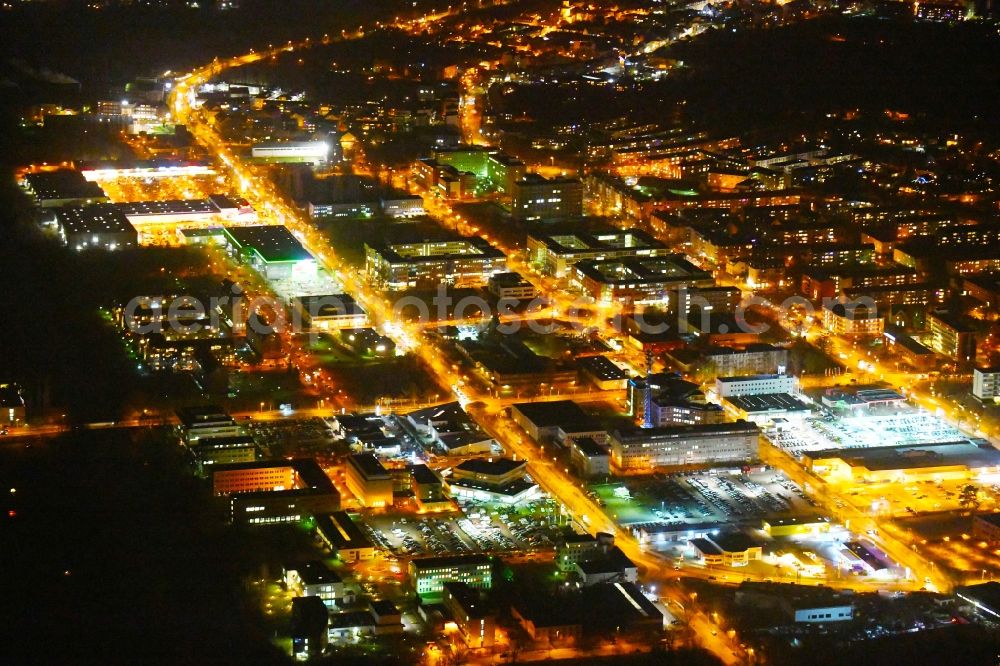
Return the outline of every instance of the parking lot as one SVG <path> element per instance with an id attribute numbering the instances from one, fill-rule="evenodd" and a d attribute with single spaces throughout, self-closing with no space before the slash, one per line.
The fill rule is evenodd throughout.
<path id="1" fill-rule="evenodd" d="M 794 455 L 809 451 L 843 448 L 861 448 L 945 442 L 963 439 L 962 433 L 934 414 L 910 407 L 902 407 L 891 412 L 871 413 L 842 417 L 827 413 L 821 416 L 788 422 L 780 428 L 768 428 L 764 433 L 772 443 Z"/>
<path id="2" fill-rule="evenodd" d="M 365 530 L 374 543 L 400 556 L 427 556 L 472 553 L 525 553 L 553 548 L 560 521 L 553 501 L 546 499 L 530 503 L 522 507 L 514 508 L 479 505 L 466 507 L 463 514 L 457 517 L 425 516 L 379 516 L 365 518 Z"/>
<path id="3" fill-rule="evenodd" d="M 591 493 L 613 518 L 622 525 L 634 525 L 644 523 L 686 523 L 759 521 L 763 517 L 785 515 L 810 509 L 814 504 L 796 485 L 779 471 L 769 470 L 745 474 L 736 469 L 729 471 L 680 473 L 592 486 Z"/>

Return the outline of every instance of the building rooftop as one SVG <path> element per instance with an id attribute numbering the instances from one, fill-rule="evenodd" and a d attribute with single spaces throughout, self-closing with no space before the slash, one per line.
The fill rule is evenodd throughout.
<path id="1" fill-rule="evenodd" d="M 773 394 L 764 394 L 726 397 L 725 401 L 747 414 L 777 411 L 793 411 L 802 412 L 809 411 L 810 407 L 800 399 L 790 394 L 784 393 L 775 393 Z"/>
<path id="2" fill-rule="evenodd" d="M 537 427 L 543 428 L 570 425 L 577 429 L 580 424 L 592 422 L 592 418 L 575 402 L 570 400 L 524 403 L 517 403 L 512 406 Z"/>
<path id="3" fill-rule="evenodd" d="M 311 317 L 326 317 L 356 315 L 361 316 L 366 315 L 366 311 L 348 294 L 330 294 L 328 295 L 313 295 L 297 296 L 292 299 L 293 303 L 297 305 Z"/>
<path id="4" fill-rule="evenodd" d="M 301 261 L 313 259 L 312 255 L 305 249 L 294 235 L 284 225 L 256 225 L 239 227 L 224 226 L 224 232 L 237 249 L 250 252 L 255 252 L 265 263 Z"/>
<path id="5" fill-rule="evenodd" d="M 107 195 L 97 183 L 87 181 L 79 171 L 68 169 L 60 169 L 60 170 L 27 174 L 25 179 L 36 197 L 40 200 L 87 199 L 103 198 Z"/>
<path id="6" fill-rule="evenodd" d="M 969 468 L 1000 466 L 1000 450 L 978 446 L 966 440 L 951 442 L 928 444 L 914 444 L 880 447 L 844 449 L 831 449 L 807 452 L 802 454 L 812 460 L 829 459 L 839 459 L 852 466 L 865 468 L 869 470 L 916 469 L 931 467 L 964 465 Z"/>
<path id="7" fill-rule="evenodd" d="M 743 420 L 730 423 L 698 424 L 669 426 L 650 428 L 629 427 L 614 431 L 613 438 L 623 443 L 629 443 L 655 439 L 681 438 L 703 436 L 708 437 L 726 435 L 747 435 L 760 433 L 757 425 Z"/>
<path id="8" fill-rule="evenodd" d="M 135 217 L 145 217 L 161 215 L 208 215 L 220 213 L 220 209 L 209 199 L 172 199 L 170 200 L 160 200 L 118 203 L 113 204 L 125 215 L 130 218 Z"/>
<path id="9" fill-rule="evenodd" d="M 190 428 L 198 425 L 232 423 L 233 419 L 220 405 L 210 405 L 190 406 L 177 408 L 175 412 L 183 427 Z"/>
<path id="10" fill-rule="evenodd" d="M 462 462 L 454 467 L 454 470 L 466 473 L 481 475 L 502 476 L 523 468 L 526 470 L 527 466 L 527 462 L 523 460 L 517 461 L 506 458 L 494 458 L 490 459 L 480 458 L 474 458 Z"/>
<path id="11" fill-rule="evenodd" d="M 330 584 L 336 584 L 342 582 L 341 577 L 331 570 L 321 560 L 314 560 L 299 563 L 285 568 L 296 571 L 299 577 L 305 585 Z"/>
<path id="12" fill-rule="evenodd" d="M 114 204 L 96 204 L 85 206 L 71 206 L 59 208 L 56 213 L 57 220 L 64 234 L 137 233 L 135 228 L 121 209 Z"/>
<path id="13" fill-rule="evenodd" d="M 630 374 L 621 368 L 605 356 L 586 356 L 577 359 L 577 365 L 582 369 L 601 381 L 627 380 Z"/>
<path id="14" fill-rule="evenodd" d="M 572 255 L 580 253 L 586 253 L 604 250 L 618 250 L 630 248 L 637 249 L 651 249 L 664 250 L 665 246 L 644 231 L 637 229 L 628 229 L 623 231 L 611 230 L 604 232 L 589 233 L 585 232 L 576 232 L 569 234 L 552 234 L 532 233 L 531 237 L 543 243 L 548 250 L 556 254 Z"/>
<path id="15" fill-rule="evenodd" d="M 273 460 L 230 463 L 215 465 L 212 470 L 213 477 L 230 471 L 275 468 L 285 468 L 290 467 L 294 469 L 303 486 L 310 489 L 333 493 L 337 493 L 336 489 L 332 482 L 316 461 L 311 458 L 298 458 L 290 460 Z M 289 489 L 284 492 L 294 492 Z M 264 491 L 265 495 L 269 491 Z"/>
<path id="16" fill-rule="evenodd" d="M 608 455 L 608 450 L 590 437 L 580 437 L 572 440 L 571 446 L 576 449 L 584 456 L 588 458 L 599 457 Z"/>
<path id="17" fill-rule="evenodd" d="M 320 514 L 315 516 L 316 527 L 333 547 L 337 550 L 343 550 L 365 548 L 373 548 L 372 543 L 345 511 L 339 511 L 326 514 Z"/>
<path id="18" fill-rule="evenodd" d="M 713 279 L 711 273 L 697 268 L 682 255 L 676 254 L 651 257 L 582 261 L 576 264 L 575 269 L 578 274 L 602 284 L 624 284 L 704 281 Z"/>
<path id="19" fill-rule="evenodd" d="M 437 557 L 417 558 L 411 560 L 410 566 L 417 570 L 424 570 L 464 566 L 471 566 L 476 567 L 491 564 L 491 557 L 484 555 L 472 554 L 474 555 L 457 555 Z"/>
<path id="20" fill-rule="evenodd" d="M 368 453 L 362 453 L 349 455 L 348 460 L 349 464 L 357 469 L 367 479 L 377 479 L 391 478 L 389 473 L 375 455 Z"/>

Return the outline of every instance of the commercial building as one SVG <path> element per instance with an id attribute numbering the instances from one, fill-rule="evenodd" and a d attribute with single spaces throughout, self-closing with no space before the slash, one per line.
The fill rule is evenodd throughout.
<path id="1" fill-rule="evenodd" d="M 771 538 L 824 533 L 829 531 L 830 525 L 828 519 L 813 515 L 795 516 L 762 520 L 762 531 Z"/>
<path id="2" fill-rule="evenodd" d="M 248 263 L 268 280 L 285 279 L 295 279 L 308 280 L 315 276 L 317 271 L 316 261 L 287 228 L 282 225 L 259 225 L 240 227 L 223 227 L 230 253 L 242 261 Z"/>
<path id="3" fill-rule="evenodd" d="M 617 390 L 624 389 L 628 383 L 629 373 L 620 367 L 605 356 L 585 356 L 577 359 L 577 365 L 584 378 L 588 379 L 601 390 Z"/>
<path id="4" fill-rule="evenodd" d="M 990 367 L 978 367 L 973 370 L 973 381 L 972 392 L 975 397 L 985 401 L 995 400 L 1000 397 L 1000 367 L 996 366 Z"/>
<path id="5" fill-rule="evenodd" d="M 138 246 L 138 232 L 124 213 L 112 204 L 100 204 L 84 206 L 69 206 L 56 209 L 56 222 L 60 239 L 70 248 L 75 250 L 96 249 L 112 250 L 133 248 Z"/>
<path id="6" fill-rule="evenodd" d="M 607 432 L 593 418 L 587 414 L 572 400 L 527 403 L 518 403 L 511 406 L 511 418 L 537 442 L 554 441 L 562 443 L 568 438 L 591 437 L 600 442 L 607 441 Z"/>
<path id="7" fill-rule="evenodd" d="M 422 287 L 433 287 L 443 283 L 458 286 L 483 285 L 494 275 L 506 272 L 506 258 L 503 253 L 490 246 L 488 242 L 480 238 L 456 236 L 450 239 L 404 243 L 379 243 L 365 246 L 367 278 L 381 288 L 392 290 Z"/>
<path id="8" fill-rule="evenodd" d="M 82 206 L 106 202 L 110 199 L 97 183 L 89 182 L 80 171 L 68 169 L 30 173 L 24 176 L 22 184 L 26 194 L 41 208 L 54 208 L 68 206 Z"/>
<path id="9" fill-rule="evenodd" d="M 611 460 L 614 466 L 624 471 L 644 471 L 652 473 L 655 467 L 718 463 L 746 462 L 757 458 L 760 432 L 756 424 L 743 421 L 724 423 L 675 426 L 651 428 L 630 428 L 612 431 L 610 438 Z"/>
<path id="10" fill-rule="evenodd" d="M 449 613 L 466 645 L 473 649 L 492 647 L 495 642 L 496 614 L 483 599 L 481 591 L 463 582 L 445 582 L 442 589 L 442 604 Z"/>
<path id="11" fill-rule="evenodd" d="M 544 221 L 573 219 L 581 217 L 583 213 L 583 185 L 578 179 L 562 178 L 547 179 L 537 174 L 525 174 L 522 179 L 514 182 L 511 191 L 512 204 L 511 209 L 512 219 L 520 221 Z"/>
<path id="12" fill-rule="evenodd" d="M 502 458 L 496 459 L 471 459 L 456 465 L 447 481 L 450 494 L 455 498 L 512 505 L 537 497 L 538 485 L 526 478 L 527 462 Z"/>
<path id="13" fill-rule="evenodd" d="M 480 453 L 490 453 L 496 444 L 495 440 L 488 434 L 465 411 L 457 401 L 447 404 L 427 408 L 408 413 L 405 418 L 405 423 L 414 429 L 421 440 L 444 455 L 470 455 Z"/>
<path id="14" fill-rule="evenodd" d="M 321 560 L 313 560 L 285 566 L 283 578 L 287 589 L 300 597 L 316 596 L 322 599 L 327 608 L 334 608 L 339 600 L 344 600 L 346 595 L 345 585 L 340 577 L 326 566 Z"/>
<path id="15" fill-rule="evenodd" d="M 332 144 L 328 141 L 290 141 L 286 142 L 263 142 L 252 145 L 251 154 L 254 161 L 264 163 L 326 163 L 330 158 Z"/>
<path id="16" fill-rule="evenodd" d="M 190 445 L 195 444 L 202 438 L 233 437 L 241 435 L 244 431 L 228 413 L 221 407 L 217 405 L 201 405 L 197 406 L 180 407 L 176 411 L 184 442 Z"/>
<path id="17" fill-rule="evenodd" d="M 319 538 L 332 552 L 335 556 L 345 562 L 365 561 L 373 559 L 375 555 L 375 549 L 372 543 L 345 511 L 336 511 L 329 513 L 324 513 L 315 516 L 316 533 Z"/>
<path id="18" fill-rule="evenodd" d="M 267 461 L 213 465 L 211 472 L 213 493 L 218 496 L 229 496 L 232 522 L 256 525 L 296 522 L 308 516 L 340 510 L 340 496 L 333 484 L 316 462 L 312 459 L 296 459 L 292 460 Z"/>
<path id="19" fill-rule="evenodd" d="M 296 330 L 307 331 L 327 331 L 347 328 L 354 329 L 368 326 L 368 314 L 349 294 L 333 294 L 331 295 L 311 295 L 294 297 L 291 302 L 293 316 L 298 317 L 298 321 L 302 326 Z"/>
<path id="20" fill-rule="evenodd" d="M 422 464 L 410 466 L 410 485 L 415 501 L 420 509 L 427 510 L 438 510 L 451 509 L 453 506 L 448 497 L 443 480 L 439 473 L 426 465 Z"/>
<path id="21" fill-rule="evenodd" d="M 515 183 L 523 179 L 527 173 L 525 163 L 501 151 L 489 153 L 486 164 L 486 177 L 494 188 L 510 196 L 513 191 Z"/>
<path id="22" fill-rule="evenodd" d="M 657 373 L 644 377 L 635 377 L 629 380 L 626 406 L 629 414 L 647 426 L 658 427 L 673 425 L 689 425 L 707 423 L 720 423 L 726 419 L 722 406 L 708 401 L 698 384 L 686 380 L 674 373 Z"/>
<path id="23" fill-rule="evenodd" d="M 746 566 L 752 561 L 760 561 L 763 555 L 762 545 L 743 533 L 726 532 L 721 534 L 691 539 L 688 544 L 695 554 L 706 566 L 720 566 L 735 567 Z"/>
<path id="24" fill-rule="evenodd" d="M 930 332 L 928 344 L 936 352 L 954 360 L 966 362 L 974 359 L 976 354 L 976 330 L 967 324 L 958 317 L 944 311 L 931 311 L 927 316 Z"/>
<path id="25" fill-rule="evenodd" d="M 393 483 L 391 475 L 374 455 L 369 453 L 348 455 L 346 467 L 346 480 L 347 486 L 363 505 L 369 507 L 387 507 L 393 505 Z"/>
<path id="26" fill-rule="evenodd" d="M 887 325 L 883 335 L 886 342 L 886 348 L 895 351 L 905 362 L 918 371 L 926 371 L 932 369 L 936 364 L 938 360 L 937 354 L 900 328 L 893 325 Z"/>
<path id="27" fill-rule="evenodd" d="M 195 459 L 203 466 L 236 463 L 249 463 L 257 460 L 259 453 L 258 447 L 252 437 L 246 433 L 233 436 L 222 436 L 204 437 L 197 439 L 195 443 L 189 444 L 188 447 Z"/>
<path id="28" fill-rule="evenodd" d="M 803 452 L 802 457 L 803 466 L 833 482 L 882 482 L 926 480 L 965 480 L 974 478 L 982 474 L 996 474 L 1000 469 L 1000 452 L 987 444 L 980 445 L 965 440 L 961 441 L 928 444 L 914 444 L 868 448 L 834 449 Z"/>
<path id="29" fill-rule="evenodd" d="M 794 608 L 794 614 L 793 618 L 796 623 L 823 623 L 849 621 L 853 620 L 853 605 L 845 604 L 846 605 L 826 606 L 819 606 L 808 605 Z"/>
<path id="30" fill-rule="evenodd" d="M 578 232 L 567 234 L 555 234 L 533 233 L 527 237 L 527 249 L 529 261 L 537 265 L 546 273 L 555 277 L 567 276 L 570 268 L 578 262 L 588 260 L 595 261 L 630 258 L 652 257 L 670 254 L 662 243 L 641 230 L 635 229 L 621 230 L 610 230 L 606 232 L 590 233 Z"/>
<path id="31" fill-rule="evenodd" d="M 489 279 L 487 285 L 490 292 L 501 299 L 509 299 L 528 300 L 532 299 L 537 295 L 537 291 L 534 285 L 530 282 L 524 279 L 519 273 L 513 272 L 506 272 L 492 275 Z"/>
<path id="32" fill-rule="evenodd" d="M 693 288 L 714 286 L 714 280 L 711 273 L 697 268 L 682 255 L 675 254 L 653 257 L 579 261 L 573 266 L 571 284 L 599 303 L 669 303 L 671 293 Z M 675 307 L 680 296 L 674 295 Z"/>
<path id="33" fill-rule="evenodd" d="M 569 440 L 570 460 L 577 472 L 583 477 L 607 476 L 610 472 L 610 456 L 607 448 L 590 437 L 577 437 Z"/>
<path id="34" fill-rule="evenodd" d="M 808 404 L 796 396 L 785 393 L 769 393 L 737 396 L 732 396 L 723 400 L 728 408 L 738 419 L 756 423 L 760 425 L 770 424 L 777 419 L 800 419 L 810 414 L 811 410 Z"/>
<path id="35" fill-rule="evenodd" d="M 490 558 L 484 555 L 466 555 L 462 556 L 453 556 L 412 559 L 407 567 L 410 583 L 421 599 L 441 598 L 444 584 L 448 582 L 460 582 L 476 589 L 490 589 L 492 585 L 492 564 Z"/>
<path id="36" fill-rule="evenodd" d="M 716 377 L 715 387 L 717 395 L 721 398 L 766 394 L 787 393 L 795 393 L 799 382 L 796 377 L 785 374 L 767 374 L 759 375 L 728 377 Z"/>

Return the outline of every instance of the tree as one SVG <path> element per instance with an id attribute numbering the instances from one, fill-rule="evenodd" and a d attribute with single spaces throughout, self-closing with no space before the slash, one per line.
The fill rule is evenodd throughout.
<path id="1" fill-rule="evenodd" d="M 960 492 L 959 501 L 960 508 L 971 508 L 975 510 L 979 508 L 981 502 L 978 496 L 978 488 L 974 485 L 971 484 L 964 486 Z"/>

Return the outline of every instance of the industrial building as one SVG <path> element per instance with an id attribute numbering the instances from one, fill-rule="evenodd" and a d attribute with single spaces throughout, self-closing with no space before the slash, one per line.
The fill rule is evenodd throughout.
<path id="1" fill-rule="evenodd" d="M 760 432 L 756 424 L 744 421 L 725 423 L 673 426 L 652 428 L 627 428 L 613 431 L 610 436 L 611 461 L 615 467 L 624 471 L 643 471 L 652 473 L 656 467 L 701 464 L 746 462 L 757 458 Z"/>

